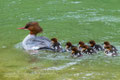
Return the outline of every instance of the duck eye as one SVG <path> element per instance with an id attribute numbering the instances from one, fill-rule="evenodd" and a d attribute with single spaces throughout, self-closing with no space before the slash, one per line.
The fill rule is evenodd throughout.
<path id="1" fill-rule="evenodd" d="M 28 24 L 24 27 L 26 28 L 30 27 L 30 24 Z"/>

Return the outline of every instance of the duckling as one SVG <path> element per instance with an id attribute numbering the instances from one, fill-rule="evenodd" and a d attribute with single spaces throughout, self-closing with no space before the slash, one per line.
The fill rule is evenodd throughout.
<path id="1" fill-rule="evenodd" d="M 103 49 L 101 45 L 97 44 L 96 43 L 94 40 L 90 40 L 89 43 L 91 48 L 92 47 L 94 50 L 99 51 L 103 51 Z"/>
<path id="2" fill-rule="evenodd" d="M 90 54 L 96 53 L 96 51 L 92 48 L 86 45 L 85 44 L 82 48 L 81 52 L 83 53 Z"/>
<path id="3" fill-rule="evenodd" d="M 71 52 L 71 49 L 76 46 L 73 46 L 71 42 L 67 42 L 65 46 L 67 46 L 65 48 L 66 52 Z"/>
<path id="4" fill-rule="evenodd" d="M 119 54 L 114 50 L 112 49 L 111 45 L 109 45 L 105 46 L 105 48 L 104 53 L 108 56 L 117 56 Z"/>
<path id="5" fill-rule="evenodd" d="M 104 50 L 106 46 L 110 45 L 112 49 L 112 50 L 117 51 L 118 51 L 115 46 L 111 45 L 108 41 L 105 41 L 104 44 Z"/>
<path id="6" fill-rule="evenodd" d="M 53 51 L 60 52 L 62 51 L 62 48 L 60 44 L 57 39 L 58 38 L 52 38 L 51 41 L 52 44 L 51 47 L 53 49 L 55 50 Z"/>
<path id="7" fill-rule="evenodd" d="M 81 52 L 83 46 L 86 44 L 82 41 L 80 41 L 79 44 L 78 48 Z"/>
<path id="8" fill-rule="evenodd" d="M 80 53 L 82 52 L 78 50 L 77 47 L 72 47 L 72 52 L 71 56 L 74 57 L 79 57 L 84 56 Z"/>

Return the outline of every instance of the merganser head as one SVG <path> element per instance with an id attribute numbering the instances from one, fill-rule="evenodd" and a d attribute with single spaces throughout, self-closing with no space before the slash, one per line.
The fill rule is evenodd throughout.
<path id="1" fill-rule="evenodd" d="M 113 49 L 112 48 L 111 45 L 107 45 L 106 47 L 105 45 L 105 50 L 109 51 Z"/>
<path id="2" fill-rule="evenodd" d="M 82 41 L 79 42 L 79 47 L 81 47 L 85 45 L 86 44 Z"/>
<path id="3" fill-rule="evenodd" d="M 70 50 L 72 50 L 72 54 L 76 52 L 77 51 L 78 51 L 77 47 L 74 47 Z"/>
<path id="4" fill-rule="evenodd" d="M 82 51 L 84 51 L 89 48 L 87 45 L 83 45 L 85 46 L 82 46 Z"/>
<path id="5" fill-rule="evenodd" d="M 96 43 L 94 40 L 90 40 L 89 43 L 92 48 Z"/>
<path id="6" fill-rule="evenodd" d="M 104 42 L 104 47 L 108 46 L 109 45 L 111 44 L 107 41 Z"/>
<path id="7" fill-rule="evenodd" d="M 57 43 L 58 42 L 57 38 L 53 38 L 51 39 L 52 43 Z"/>
<path id="8" fill-rule="evenodd" d="M 24 27 L 20 28 L 17 29 L 21 29 L 28 30 L 30 31 L 30 34 L 35 34 L 35 35 L 42 32 L 43 30 L 40 26 L 38 22 L 31 22 L 27 23 Z"/>
<path id="9" fill-rule="evenodd" d="M 105 45 L 109 45 L 111 44 L 107 41 L 105 41 L 104 43 Z"/>
<path id="10" fill-rule="evenodd" d="M 67 42 L 65 46 L 67 47 L 65 48 L 68 48 L 72 46 L 72 43 L 71 42 Z"/>

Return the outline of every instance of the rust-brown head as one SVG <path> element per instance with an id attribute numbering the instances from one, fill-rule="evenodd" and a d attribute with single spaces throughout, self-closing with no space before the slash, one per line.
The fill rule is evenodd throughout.
<path id="1" fill-rule="evenodd" d="M 27 23 L 24 27 L 20 28 L 17 29 L 21 29 L 28 30 L 30 31 L 30 34 L 34 34 L 35 35 L 42 32 L 43 30 L 40 26 L 38 22 L 31 22 Z"/>
<path id="2" fill-rule="evenodd" d="M 83 45 L 85 46 L 82 46 L 82 51 L 83 51 L 89 48 L 87 45 Z"/>
<path id="3" fill-rule="evenodd" d="M 67 49 L 68 48 L 72 46 L 72 43 L 71 42 L 67 42 L 66 45 Z"/>
<path id="4" fill-rule="evenodd" d="M 72 51 L 77 51 L 78 50 L 77 47 L 72 47 Z"/>
<path id="5" fill-rule="evenodd" d="M 73 54 L 77 51 L 78 51 L 77 47 L 72 47 L 71 51 L 72 49 L 72 54 Z"/>
<path id="6" fill-rule="evenodd" d="M 90 40 L 89 43 L 92 48 L 96 43 L 94 40 Z"/>
<path id="7" fill-rule="evenodd" d="M 104 47 L 106 48 L 104 49 L 108 50 L 112 50 L 112 49 L 111 45 L 108 45 Z"/>
<path id="8" fill-rule="evenodd" d="M 80 41 L 79 44 L 80 47 L 84 46 L 86 44 L 82 41 Z"/>
<path id="9" fill-rule="evenodd" d="M 52 43 L 54 43 L 58 42 L 57 38 L 53 38 L 51 39 Z"/>
<path id="10" fill-rule="evenodd" d="M 107 41 L 105 41 L 104 44 L 104 45 L 108 46 L 106 45 L 110 45 L 111 44 Z"/>

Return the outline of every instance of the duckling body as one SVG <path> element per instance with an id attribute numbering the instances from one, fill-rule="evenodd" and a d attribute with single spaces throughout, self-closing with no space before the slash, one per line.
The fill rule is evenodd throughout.
<path id="1" fill-rule="evenodd" d="M 95 46 L 91 46 L 94 50 L 99 51 L 103 51 L 103 49 L 101 45 L 97 44 L 93 45 Z"/>
<path id="2" fill-rule="evenodd" d="M 82 52 L 78 50 L 77 47 L 73 47 L 72 49 L 72 53 L 71 56 L 74 57 L 79 57 L 84 56 L 80 53 Z"/>
<path id="3" fill-rule="evenodd" d="M 104 53 L 108 56 L 117 56 L 118 54 L 116 50 L 113 50 L 111 46 L 109 45 L 105 47 Z"/>
<path id="4" fill-rule="evenodd" d="M 108 56 L 117 56 L 118 54 L 116 51 L 112 50 L 105 50 L 104 53 Z"/>
<path id="5" fill-rule="evenodd" d="M 59 42 L 57 42 L 51 45 L 53 46 L 50 48 L 54 49 L 54 51 L 58 52 L 62 52 L 62 48 Z"/>
<path id="6" fill-rule="evenodd" d="M 89 43 L 91 48 L 92 47 L 94 50 L 99 51 L 103 51 L 103 49 L 101 45 L 97 44 L 96 43 L 94 40 L 90 40 Z"/>
<path id="7" fill-rule="evenodd" d="M 113 51 L 118 51 L 116 47 L 110 44 L 110 42 L 106 41 L 104 43 L 104 50 L 105 48 L 105 47 L 110 46 Z"/>
<path id="8" fill-rule="evenodd" d="M 51 41 L 51 48 L 56 52 L 63 52 L 62 46 L 61 45 L 58 41 L 57 38 L 52 38 Z"/>
<path id="9" fill-rule="evenodd" d="M 92 54 L 97 52 L 92 48 L 86 45 L 84 45 L 82 51 L 82 53 L 88 54 Z"/>
<path id="10" fill-rule="evenodd" d="M 89 48 L 85 50 L 84 49 L 83 53 L 90 54 L 96 53 L 96 52 L 93 48 Z"/>

